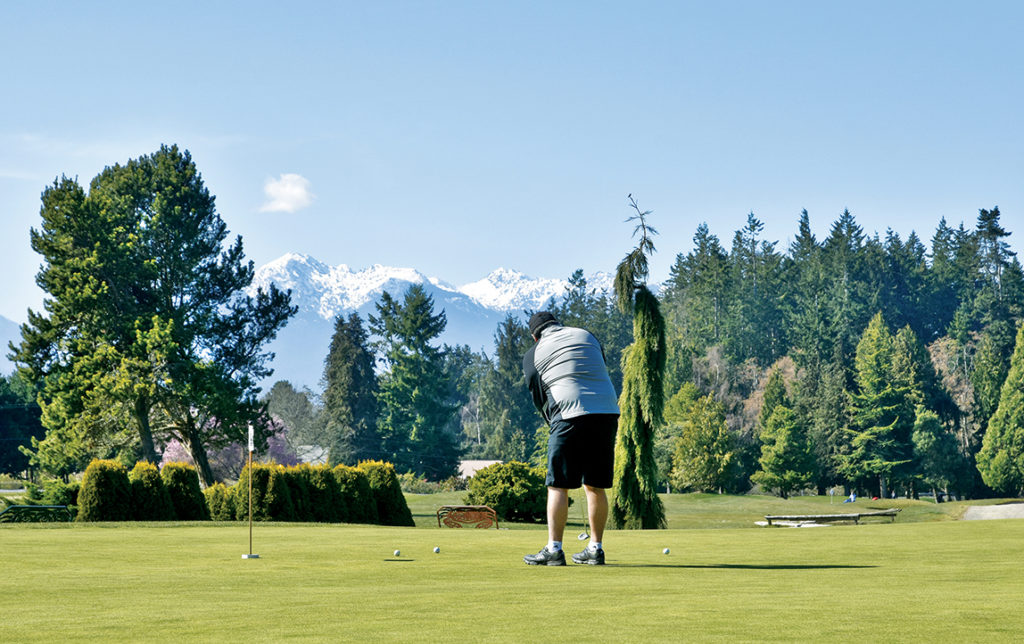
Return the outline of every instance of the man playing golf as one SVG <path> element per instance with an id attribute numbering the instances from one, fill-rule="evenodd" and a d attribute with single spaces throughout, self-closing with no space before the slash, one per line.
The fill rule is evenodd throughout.
<path id="1" fill-rule="evenodd" d="M 568 490 L 583 486 L 586 493 L 591 533 L 589 547 L 571 557 L 575 563 L 598 565 L 606 563 L 601 541 L 609 510 L 606 489 L 612 487 L 615 437 L 619 412 L 617 397 L 606 367 L 602 348 L 596 338 L 586 330 L 562 326 L 550 312 L 538 312 L 531 317 L 528 327 L 536 343 L 524 355 L 523 370 L 535 405 L 549 425 L 547 484 L 548 489 L 547 516 L 549 542 L 539 553 L 524 556 L 526 564 L 556 566 L 565 565 L 562 541 L 568 514 L 569 501 Z"/>

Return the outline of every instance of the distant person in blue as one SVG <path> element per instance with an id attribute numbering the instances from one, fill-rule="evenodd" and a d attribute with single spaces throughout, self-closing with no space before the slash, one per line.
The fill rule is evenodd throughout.
<path id="1" fill-rule="evenodd" d="M 608 373 L 602 348 L 597 339 L 585 329 L 564 326 L 549 312 L 541 312 L 530 317 L 529 328 L 535 343 L 525 354 L 523 362 L 524 374 L 535 405 L 549 425 L 548 456 L 546 483 L 548 489 L 547 512 L 549 543 L 538 553 L 525 556 L 524 562 L 531 565 L 565 566 L 562 541 L 569 505 L 569 490 L 583 486 L 586 492 L 591 532 L 589 547 L 571 557 L 578 564 L 603 565 L 605 561 L 602 539 L 609 509 L 606 489 L 612 487 L 615 438 L 619 412 L 616 393 Z"/>
<path id="2" fill-rule="evenodd" d="M 856 494 L 855 492 L 851 492 L 850 496 L 842 503 L 852 503 L 856 501 Z"/>

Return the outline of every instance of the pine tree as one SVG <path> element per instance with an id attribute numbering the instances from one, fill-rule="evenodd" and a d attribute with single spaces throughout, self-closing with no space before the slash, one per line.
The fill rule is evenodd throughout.
<path id="1" fill-rule="evenodd" d="M 788 407 L 778 403 L 765 421 L 760 439 L 762 444 L 761 455 L 759 459 L 761 470 L 755 473 L 752 480 L 768 490 L 778 490 L 780 496 L 785 499 L 792 492 L 803 489 L 811 483 L 813 476 L 813 459 L 807 440 L 806 432 L 799 422 L 796 414 Z"/>
<path id="2" fill-rule="evenodd" d="M 1002 387 L 998 406 L 988 423 L 981 449 L 977 456 L 978 468 L 986 485 L 1001 493 L 1016 496 L 1024 489 L 1024 325 L 1020 325 L 1017 332 L 1015 348 L 1010 363 L 1010 369 Z"/>
<path id="3" fill-rule="evenodd" d="M 30 313 L 14 358 L 30 381 L 43 383 L 40 400 L 48 436 L 39 446 L 40 459 L 64 450 L 101 455 L 140 449 L 145 460 L 157 462 L 155 444 L 175 438 L 188 448 L 205 484 L 214 482 L 206 451 L 245 439 L 248 424 L 266 426 L 266 413 L 259 401 L 257 383 L 272 372 L 267 366 L 271 355 L 260 350 L 297 310 L 275 286 L 246 295 L 255 274 L 252 262 L 245 262 L 241 237 L 225 247 L 228 231 L 189 153 L 164 145 L 156 153 L 105 169 L 91 183 L 88 195 L 74 180 L 62 178 L 43 192 L 42 227 L 31 232 L 31 244 L 45 261 L 36 280 L 47 293 L 46 314 Z"/>
<path id="4" fill-rule="evenodd" d="M 934 497 L 938 500 L 937 489 L 948 493 L 948 488 L 963 477 L 964 460 L 959 451 L 956 437 L 944 428 L 938 414 L 922 406 L 918 405 L 912 438 L 914 448 L 913 453 L 917 474 L 923 482 L 931 488 Z"/>
<path id="5" fill-rule="evenodd" d="M 421 284 L 413 284 L 406 292 L 401 303 L 385 292 L 376 306 L 377 316 L 370 315 L 370 328 L 379 339 L 376 344 L 385 368 L 379 382 L 379 414 L 378 426 L 382 439 L 383 453 L 399 472 L 411 471 L 433 480 L 441 480 L 454 474 L 460 454 L 459 441 L 452 423 L 458 407 L 451 402 L 451 385 L 445 363 L 444 351 L 432 344 L 445 328 L 447 321 L 444 311 L 434 315 L 432 299 Z"/>
<path id="6" fill-rule="evenodd" d="M 377 430 L 377 379 L 374 369 L 374 359 L 368 343 L 368 336 L 358 313 L 351 313 L 347 319 L 341 316 L 336 319 L 328 354 L 324 364 L 323 383 L 324 387 L 322 421 L 331 465 L 343 464 L 353 466 L 361 461 L 379 458 L 381 449 L 380 440 Z"/>
<path id="7" fill-rule="evenodd" d="M 650 211 L 641 212 L 635 200 L 629 195 L 630 205 L 638 213 L 628 221 L 639 221 L 633 235 L 640 234 L 639 244 L 618 265 L 615 280 L 615 293 L 619 309 L 624 313 L 632 309 L 634 341 L 623 354 L 623 386 L 619 401 L 621 413 L 615 455 L 614 500 L 611 517 L 618 528 L 643 529 L 664 528 L 666 524 L 663 505 L 657 493 L 658 470 L 654 452 L 655 431 L 663 423 L 665 352 L 665 325 L 657 299 L 645 284 L 648 273 L 648 256 L 654 252 L 652 236 L 656 231 L 647 225 L 646 218 Z"/>
<path id="8" fill-rule="evenodd" d="M 496 354 L 493 361 L 488 361 L 488 366 L 480 387 L 479 411 L 481 423 L 488 438 L 487 447 L 482 456 L 501 460 L 526 462 L 534 450 L 533 440 L 537 427 L 543 424 L 543 420 L 533 406 L 529 397 L 523 394 L 528 390 L 522 368 L 522 356 L 532 343 L 528 328 L 510 313 L 501 323 L 495 335 Z M 558 318 L 568 324 L 564 318 Z"/>
<path id="9" fill-rule="evenodd" d="M 913 410 L 918 400 L 914 392 L 912 375 L 897 368 L 910 361 L 895 351 L 894 342 L 882 316 L 879 312 L 871 321 L 858 344 L 855 363 L 858 389 L 853 396 L 853 420 L 851 452 L 841 458 L 843 472 L 852 480 L 871 478 L 877 479 L 882 497 L 887 494 L 887 484 L 890 478 L 901 474 L 910 460 L 912 426 L 914 421 Z"/>

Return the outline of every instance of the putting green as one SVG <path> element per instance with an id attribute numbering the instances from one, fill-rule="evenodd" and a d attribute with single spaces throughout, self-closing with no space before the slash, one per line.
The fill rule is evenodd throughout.
<path id="1" fill-rule="evenodd" d="M 0 626 L 0 641 L 187 641 L 274 642 L 290 639 L 317 641 L 586 641 L 1015 641 L 1024 633 L 1024 578 L 1018 567 L 1024 556 L 1024 521 L 1002 521 L 859 525 L 806 529 L 758 529 L 610 531 L 605 538 L 609 566 L 529 567 L 520 558 L 544 545 L 544 529 L 498 531 L 335 525 L 262 524 L 255 528 L 256 560 L 241 560 L 249 545 L 245 524 L 143 524 L 0 526 L 3 557 L 0 592 L 9 602 Z"/>

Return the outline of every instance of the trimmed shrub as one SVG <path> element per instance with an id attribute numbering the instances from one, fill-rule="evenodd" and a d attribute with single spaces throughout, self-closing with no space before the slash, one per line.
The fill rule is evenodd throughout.
<path id="1" fill-rule="evenodd" d="M 337 465 L 332 472 L 338 484 L 340 496 L 345 503 L 339 507 L 339 520 L 350 523 L 375 524 L 379 522 L 376 503 L 366 473 L 356 468 L 344 465 Z"/>
<path id="2" fill-rule="evenodd" d="M 365 472 L 376 504 L 379 522 L 383 525 L 396 526 L 414 526 L 415 524 L 403 494 L 393 465 L 380 461 L 364 461 L 359 463 L 358 468 Z"/>
<path id="3" fill-rule="evenodd" d="M 175 509 L 159 471 L 155 465 L 145 461 L 137 463 L 128 475 L 131 486 L 133 518 L 139 521 L 170 521 L 176 518 Z"/>
<path id="4" fill-rule="evenodd" d="M 465 502 L 470 505 L 486 505 L 494 509 L 501 519 L 510 521 L 535 522 L 544 520 L 546 516 L 546 490 L 544 472 L 525 463 L 515 461 L 491 465 L 478 471 L 468 482 L 468 494 L 465 498 Z"/>
<path id="5" fill-rule="evenodd" d="M 313 521 L 309 485 L 309 474 L 310 466 L 305 464 L 284 468 L 285 478 L 289 488 L 294 513 L 292 520 L 302 522 Z"/>
<path id="6" fill-rule="evenodd" d="M 125 521 L 132 519 L 132 509 L 131 486 L 129 482 L 126 468 L 120 462 L 109 460 L 94 460 L 85 471 L 79 496 L 79 509 L 77 520 L 82 522 L 97 521 Z"/>
<path id="7" fill-rule="evenodd" d="M 329 466 L 325 465 L 318 466 L 305 466 L 308 470 L 308 485 L 310 509 L 310 520 L 323 523 L 335 523 L 341 521 L 342 512 L 346 516 L 348 515 L 347 504 L 346 500 L 342 497 L 338 482 Z"/>
<path id="8" fill-rule="evenodd" d="M 221 483 L 217 483 L 208 487 L 203 491 L 212 520 L 219 521 L 233 521 L 235 518 L 235 506 L 232 489 L 227 487 Z"/>
<path id="9" fill-rule="evenodd" d="M 289 484 L 289 476 L 284 466 L 276 465 L 270 467 L 270 473 L 267 486 L 267 491 L 265 499 L 267 516 L 272 520 L 277 521 L 295 521 L 295 512 Z"/>
<path id="10" fill-rule="evenodd" d="M 289 482 L 290 475 L 283 466 L 267 464 L 253 464 L 252 469 L 252 512 L 254 521 L 294 521 L 295 515 Z M 235 487 L 234 502 L 236 517 L 241 520 L 247 520 L 249 510 L 249 467 L 246 465 Z"/>
<path id="11" fill-rule="evenodd" d="M 267 510 L 266 497 L 271 471 L 270 465 L 254 464 L 251 469 L 252 483 L 252 507 L 253 521 L 265 521 L 270 519 Z M 247 520 L 249 515 L 249 486 L 250 468 L 246 464 L 234 488 L 235 492 L 233 496 L 235 508 L 235 516 L 241 520 Z"/>
<path id="12" fill-rule="evenodd" d="M 161 474 L 165 486 L 169 494 L 178 519 L 183 521 L 198 520 L 210 520 L 210 514 L 200 484 L 198 474 L 194 467 L 189 464 L 178 462 L 164 464 Z"/>

